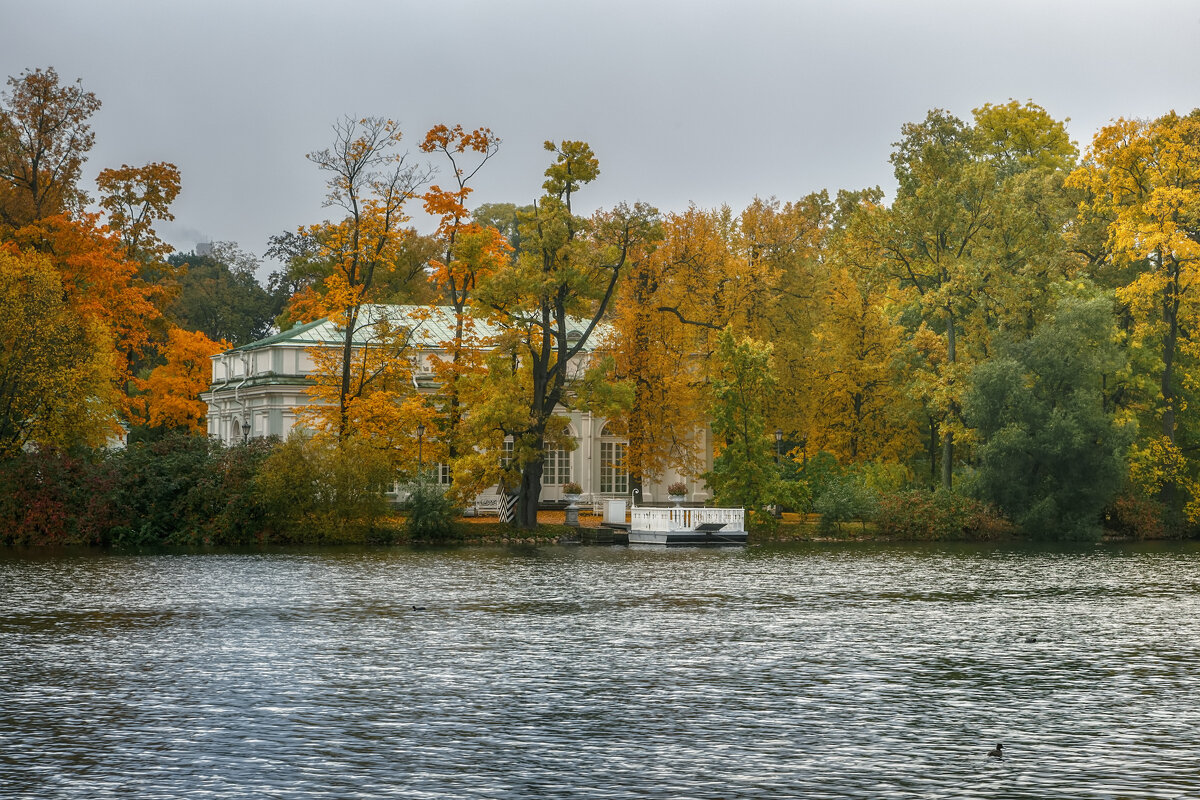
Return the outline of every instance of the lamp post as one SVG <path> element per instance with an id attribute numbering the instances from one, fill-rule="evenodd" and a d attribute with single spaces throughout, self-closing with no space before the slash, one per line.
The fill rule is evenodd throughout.
<path id="1" fill-rule="evenodd" d="M 248 437 L 251 430 L 251 425 L 248 418 L 243 418 L 241 426 L 241 430 L 243 434 L 243 441 L 244 443 L 248 442 Z"/>
<path id="2" fill-rule="evenodd" d="M 423 437 L 425 433 L 425 427 L 423 423 L 419 423 L 416 429 L 418 440 L 418 480 L 421 480 L 423 471 L 423 455 L 422 453 Z"/>

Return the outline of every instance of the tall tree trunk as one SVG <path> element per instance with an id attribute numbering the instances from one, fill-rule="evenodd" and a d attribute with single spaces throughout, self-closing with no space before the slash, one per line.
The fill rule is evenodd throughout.
<path id="1" fill-rule="evenodd" d="M 954 439 L 952 431 L 946 431 L 942 438 L 942 451 L 941 480 L 943 488 L 949 491 L 952 487 L 954 450 Z M 951 311 L 948 315 L 947 328 L 947 363 L 952 366 L 956 363 L 956 337 L 954 316 Z M 947 415 L 947 419 L 951 418 L 955 410 L 953 400 L 950 411 Z"/>
<path id="2" fill-rule="evenodd" d="M 1180 302 L 1178 288 L 1178 268 L 1171 270 L 1169 283 L 1164 290 L 1163 301 L 1163 314 L 1167 329 L 1164 334 L 1163 347 L 1163 367 L 1160 386 L 1164 404 L 1162 423 L 1162 435 L 1174 445 L 1176 436 L 1176 416 L 1175 409 L 1176 401 L 1173 385 L 1173 370 L 1178 338 L 1178 311 Z"/>
<path id="3" fill-rule="evenodd" d="M 517 511 L 514 522 L 517 527 L 528 530 L 537 528 L 537 514 L 540 497 L 540 490 L 544 464 L 540 456 L 538 460 L 526 464 L 521 474 L 521 482 L 519 491 Z"/>
<path id="4" fill-rule="evenodd" d="M 1176 442 L 1176 400 L 1173 384 L 1174 362 L 1178 343 L 1179 273 L 1178 263 L 1174 263 L 1169 271 L 1169 281 L 1163 292 L 1163 316 L 1168 328 L 1164 334 L 1162 354 L 1163 364 L 1160 387 L 1163 399 L 1162 435 L 1172 446 Z M 1159 499 L 1167 508 L 1172 509 L 1177 505 L 1178 488 L 1174 479 L 1167 479 L 1159 492 Z M 1159 254 L 1161 264 L 1162 255 L 1161 250 Z"/>
<path id="5" fill-rule="evenodd" d="M 350 393 L 352 363 L 354 355 L 353 348 L 353 338 L 356 327 L 359 307 L 347 308 L 347 318 L 346 327 L 342 350 L 342 358 L 341 381 L 339 396 L 338 439 L 342 441 L 348 436 L 348 404 Z"/>

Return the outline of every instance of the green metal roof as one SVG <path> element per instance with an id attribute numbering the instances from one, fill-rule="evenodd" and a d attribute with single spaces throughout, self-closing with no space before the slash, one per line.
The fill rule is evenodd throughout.
<path id="1" fill-rule="evenodd" d="M 416 341 L 433 350 L 454 339 L 455 319 L 454 309 L 446 306 L 390 305 L 364 305 L 360 311 L 360 325 L 354 336 L 357 344 L 367 344 L 371 326 L 385 320 L 393 327 L 413 329 Z M 273 345 L 290 344 L 302 347 L 310 347 L 341 342 L 345 331 L 326 318 L 321 320 L 294 326 L 287 330 L 229 351 L 238 352 L 250 351 Z M 476 336 L 487 338 L 500 334 L 502 329 L 483 320 L 472 319 Z M 571 320 L 568 336 L 581 334 L 585 324 L 579 320 Z M 605 326 L 600 325 L 594 333 L 602 333 Z"/>

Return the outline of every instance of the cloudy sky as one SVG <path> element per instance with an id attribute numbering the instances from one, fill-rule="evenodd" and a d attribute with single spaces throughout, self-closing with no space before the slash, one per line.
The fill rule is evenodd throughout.
<path id="1" fill-rule="evenodd" d="M 586 139 L 600 158 L 601 176 L 579 199 L 594 208 L 638 199 L 668 210 L 729 204 L 737 211 L 757 196 L 793 199 L 823 188 L 894 187 L 887 158 L 904 122 L 920 120 L 935 106 L 965 117 L 985 102 L 1032 99 L 1058 118 L 1070 117 L 1069 132 L 1082 147 L 1112 117 L 1151 117 L 1200 105 L 1200 5 L 1193 0 L 965 0 L 687 1 L 379 0 L 0 0 L 0 72 L 53 66 L 64 81 L 78 79 L 104 103 L 94 120 L 96 143 L 86 169 L 89 183 L 101 168 L 168 160 L 181 168 L 183 189 L 162 237 L 185 252 L 201 241 L 226 240 L 261 256 L 269 235 L 325 219 L 323 177 L 303 154 L 329 145 L 332 123 L 346 114 L 398 119 L 413 148 L 434 123 L 488 126 L 504 140 L 500 153 L 477 178 L 473 202 L 528 202 L 537 196 L 547 160 L 543 140 Z"/>

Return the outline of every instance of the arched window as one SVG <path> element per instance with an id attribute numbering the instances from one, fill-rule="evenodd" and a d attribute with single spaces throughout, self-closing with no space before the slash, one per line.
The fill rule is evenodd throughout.
<path id="1" fill-rule="evenodd" d="M 628 442 L 627 437 L 620 432 L 620 425 L 609 422 L 602 428 L 600 444 L 600 492 L 608 494 L 626 494 L 629 489 L 629 478 L 626 461 Z"/>

